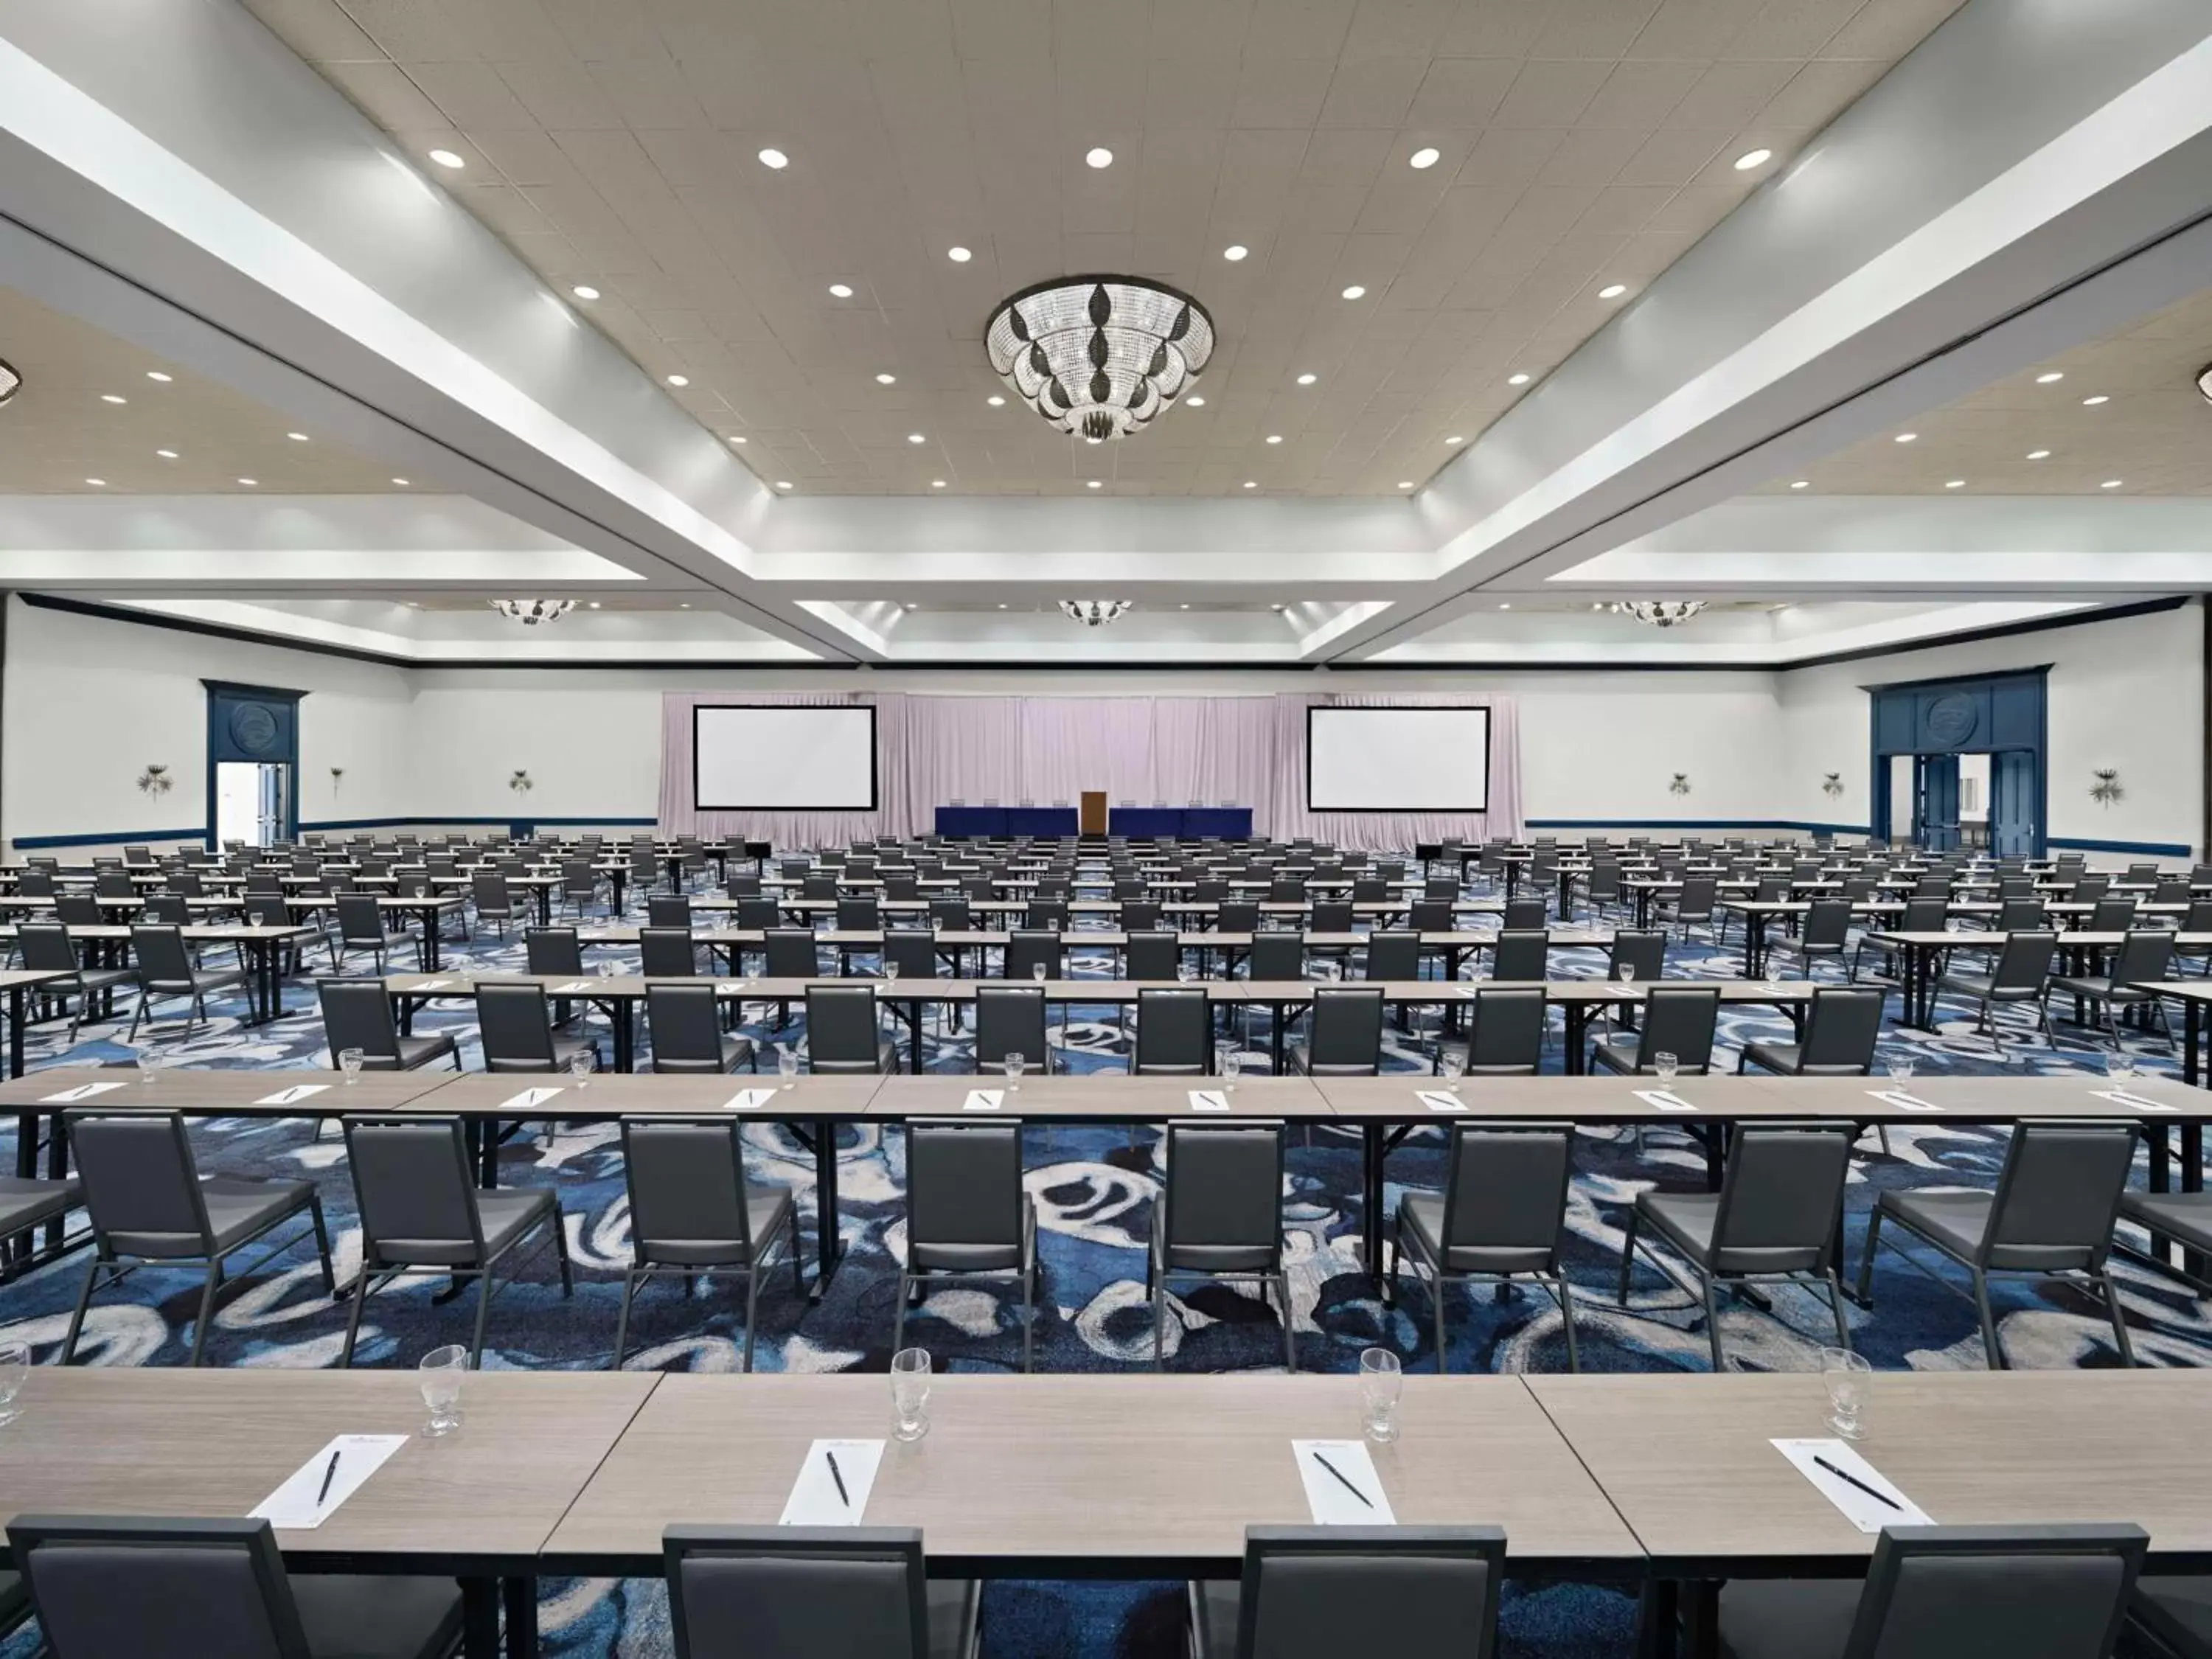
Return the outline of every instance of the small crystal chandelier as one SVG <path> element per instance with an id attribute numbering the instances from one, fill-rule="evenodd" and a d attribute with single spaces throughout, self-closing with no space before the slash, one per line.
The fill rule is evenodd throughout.
<path id="1" fill-rule="evenodd" d="M 508 620 L 520 622 L 528 627 L 557 620 L 574 609 L 574 600 L 566 599 L 503 599 L 489 600 L 490 606 Z"/>
<path id="2" fill-rule="evenodd" d="M 1060 610 L 1068 617 L 1089 627 L 1097 628 L 1112 623 L 1131 608 L 1129 602 L 1118 600 L 1080 599 L 1063 599 L 1058 602 Z"/>
<path id="3" fill-rule="evenodd" d="M 1610 607 L 1614 613 L 1627 615 L 1645 624 L 1662 629 L 1669 629 L 1686 623 L 1700 614 L 1706 605 L 1703 600 L 1642 600 L 1614 603 Z"/>
<path id="4" fill-rule="evenodd" d="M 994 371 L 1043 417 L 1061 429 L 1096 443 L 1138 433 L 1185 390 L 1212 357 L 1215 334 L 1208 313 L 1191 297 L 1148 280 L 1126 276 L 1084 276 L 1056 279 L 1017 293 L 1001 304 L 986 326 L 987 351 Z"/>

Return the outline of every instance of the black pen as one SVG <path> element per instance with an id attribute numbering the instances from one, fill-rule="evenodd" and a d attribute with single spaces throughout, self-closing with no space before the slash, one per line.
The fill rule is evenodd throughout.
<path id="1" fill-rule="evenodd" d="M 1349 1491 L 1366 1507 L 1372 1509 L 1373 1504 L 1360 1489 L 1318 1452 L 1314 1452 L 1313 1456 L 1316 1462 Z"/>
<path id="2" fill-rule="evenodd" d="M 1817 1455 L 1812 1460 L 1819 1467 L 1893 1510 L 1901 1510 L 1903 1506 L 1884 1493 Z"/>
<path id="3" fill-rule="evenodd" d="M 317 1508 L 320 1508 L 326 1499 L 333 1479 L 339 1462 L 340 1451 L 334 1449 L 326 1466 L 317 1501 Z"/>
<path id="4" fill-rule="evenodd" d="M 850 1507 L 849 1496 L 844 1485 L 834 1452 L 825 1448 L 825 1457 L 840 1495 L 841 1501 L 847 1509 Z"/>

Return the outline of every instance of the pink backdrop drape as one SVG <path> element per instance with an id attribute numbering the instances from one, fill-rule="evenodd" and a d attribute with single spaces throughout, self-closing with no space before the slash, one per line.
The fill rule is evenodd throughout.
<path id="1" fill-rule="evenodd" d="M 1085 789 L 1103 789 L 1111 803 L 1229 803 L 1253 807 L 1255 834 L 1282 838 L 1310 835 L 1349 848 L 1382 851 L 1452 836 L 1520 835 L 1522 826 L 1517 708 L 1513 699 L 1364 694 L 1094 697 L 1008 697 L 840 692 L 763 693 L 665 693 L 659 817 L 665 833 L 750 836 L 792 848 L 836 844 L 866 836 L 927 833 L 938 805 L 1076 801 Z M 1304 807 L 1305 710 L 1315 702 L 1408 706 L 1474 702 L 1491 708 L 1490 811 L 1484 814 L 1310 814 Z M 822 704 L 872 703 L 878 709 L 879 811 L 872 813 L 698 812 L 692 804 L 692 711 L 698 704 L 726 702 Z"/>

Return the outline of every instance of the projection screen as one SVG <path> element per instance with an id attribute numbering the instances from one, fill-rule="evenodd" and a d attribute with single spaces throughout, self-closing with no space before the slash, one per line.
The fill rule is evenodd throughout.
<path id="1" fill-rule="evenodd" d="M 695 806 L 701 811 L 873 811 L 877 810 L 875 709 L 872 706 L 700 705 L 694 708 Z"/>
<path id="2" fill-rule="evenodd" d="M 1482 812 L 1487 810 L 1489 711 L 1485 708 L 1313 706 L 1308 709 L 1307 805 L 1314 811 Z"/>

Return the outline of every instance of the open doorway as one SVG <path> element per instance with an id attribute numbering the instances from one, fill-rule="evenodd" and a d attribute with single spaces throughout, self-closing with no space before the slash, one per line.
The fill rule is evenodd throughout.
<path id="1" fill-rule="evenodd" d="M 2046 712 L 2045 670 L 2038 669 L 2002 675 L 1867 687 L 1872 705 L 1873 799 L 1869 828 L 1893 842 L 1940 852 L 1978 847 L 2000 856 L 2039 856 L 2045 847 Z"/>
<path id="2" fill-rule="evenodd" d="M 285 838 L 290 769 L 288 763 L 264 762 L 218 762 L 216 767 L 216 812 L 217 844 L 240 843 L 258 848 L 270 846 Z"/>

